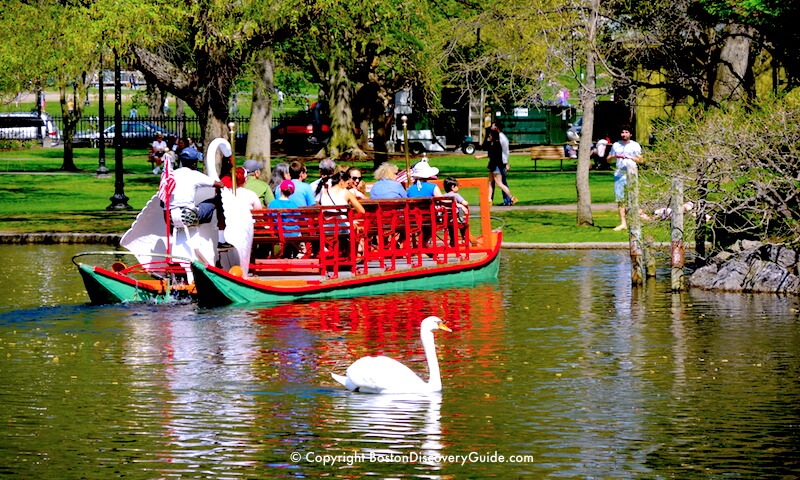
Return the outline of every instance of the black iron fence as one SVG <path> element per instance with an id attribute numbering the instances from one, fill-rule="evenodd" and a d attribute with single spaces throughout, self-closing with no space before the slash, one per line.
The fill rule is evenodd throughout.
<path id="1" fill-rule="evenodd" d="M 148 136 L 154 136 L 154 132 L 160 132 L 166 137 L 174 136 L 189 137 L 196 139 L 203 138 L 198 117 L 158 115 L 160 116 L 139 116 L 133 117 L 127 116 L 123 117 L 123 131 L 131 131 L 146 132 Z M 98 132 L 99 118 L 94 115 L 80 118 L 76 130 L 76 135 L 81 136 Z M 227 121 L 236 123 L 237 134 L 247 134 L 249 130 L 249 117 L 230 117 Z M 104 119 L 104 128 L 108 129 L 114 125 L 114 117 L 106 115 Z M 53 118 L 59 130 L 63 135 L 63 117 L 58 116 Z M 273 117 L 273 126 L 281 121 L 282 117 Z"/>
<path id="2" fill-rule="evenodd" d="M 149 144 L 154 138 L 156 132 L 161 132 L 167 141 L 171 137 L 190 137 L 194 139 L 202 139 L 203 133 L 200 129 L 200 121 L 195 117 L 188 117 L 184 115 L 159 115 L 155 116 L 138 116 L 134 117 L 126 116 L 122 118 L 123 126 L 123 136 L 129 139 L 139 138 Z M 99 117 L 95 116 L 81 117 L 75 132 L 75 140 L 77 144 L 95 147 L 99 144 L 96 140 L 99 129 Z M 237 138 L 245 138 L 250 128 L 250 117 L 231 117 L 227 120 L 236 124 Z M 104 121 L 104 127 L 109 134 L 106 138 L 106 142 L 110 143 L 113 136 L 108 129 L 114 126 L 114 115 L 106 115 Z M 272 116 L 272 127 L 276 126 L 292 114 Z M 64 117 L 52 117 L 62 135 L 64 131 Z"/>

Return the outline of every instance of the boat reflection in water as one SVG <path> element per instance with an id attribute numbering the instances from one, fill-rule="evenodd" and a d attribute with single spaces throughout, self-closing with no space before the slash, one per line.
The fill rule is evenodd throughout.
<path id="1" fill-rule="evenodd" d="M 157 463 L 165 475 L 178 465 L 218 463 L 225 468 L 257 465 L 253 455 L 278 468 L 288 467 L 289 454 L 320 435 L 336 439 L 327 452 L 317 449 L 315 453 L 337 455 L 358 452 L 363 462 L 371 461 L 363 456 L 397 455 L 412 452 L 420 463 L 445 448 L 441 424 L 442 394 L 414 395 L 371 395 L 348 392 L 333 381 L 329 372 L 340 372 L 363 355 L 386 355 L 400 360 L 427 381 L 427 366 L 419 336 L 419 324 L 426 315 L 434 314 L 446 319 L 454 331 L 437 336 L 437 352 L 441 359 L 444 391 L 450 389 L 459 368 L 503 347 L 484 332 L 504 322 L 499 286 L 490 284 L 475 288 L 414 292 L 373 297 L 285 304 L 250 310 L 228 308 L 205 311 L 201 317 L 192 306 L 149 306 L 156 314 L 133 315 L 125 322 L 128 329 L 125 361 L 135 378 L 134 388 L 154 392 L 131 405 L 134 417 L 160 418 L 161 441 L 154 458 L 141 461 Z M 276 432 L 291 432 L 290 437 Z"/>
<path id="2" fill-rule="evenodd" d="M 360 297 L 344 300 L 333 300 L 286 304 L 257 310 L 256 322 L 265 327 L 263 334 L 280 340 L 276 350 L 263 353 L 277 356 L 278 361 L 294 363 L 302 360 L 323 371 L 324 384 L 334 385 L 329 376 L 329 372 L 342 372 L 357 359 L 367 355 L 385 355 L 403 362 L 427 380 L 425 357 L 419 336 L 420 322 L 429 315 L 435 315 L 445 320 L 454 332 L 441 332 L 437 337 L 437 354 L 446 363 L 473 361 L 486 357 L 486 351 L 500 350 L 500 345 L 477 342 L 482 351 L 473 351 L 474 342 L 465 341 L 465 336 L 498 340 L 496 336 L 486 334 L 503 322 L 504 310 L 501 304 L 501 293 L 497 285 L 487 284 L 474 288 L 438 290 L 434 292 L 411 292 L 372 297 Z M 310 359 L 300 354 L 305 350 L 314 351 Z M 446 388 L 448 373 L 443 370 L 442 377 Z"/>
<path id="3" fill-rule="evenodd" d="M 630 290 L 629 252 L 599 251 L 504 251 L 499 282 L 463 288 L 264 306 L 201 308 L 196 305 L 136 305 L 88 306 L 80 277 L 66 265 L 79 246 L 0 246 L 0 278 L 8 288 L 0 290 L 0 368 L 4 384 L 0 412 L 4 435 L 0 455 L 0 478 L 43 478 L 297 478 L 301 477 L 448 478 L 799 478 L 800 460 L 797 405 L 800 401 L 800 298 L 703 292 L 671 293 L 668 276 L 650 280 L 644 288 Z M 364 355 L 387 354 L 427 379 L 418 323 L 429 314 L 446 319 L 454 331 L 436 333 L 444 390 L 434 397 L 378 396 L 348 392 L 330 378 Z M 418 454 L 417 463 L 363 461 L 368 454 Z M 322 464 L 315 455 L 349 455 L 353 463 Z M 488 460 L 493 453 L 527 456 L 513 463 Z M 451 459 L 475 452 L 485 459 L 465 464 Z M 439 452 L 444 456 L 426 461 L 418 457 Z"/>

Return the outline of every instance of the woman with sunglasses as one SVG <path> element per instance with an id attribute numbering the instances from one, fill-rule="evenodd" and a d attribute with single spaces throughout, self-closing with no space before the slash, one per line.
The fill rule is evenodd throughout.
<path id="1" fill-rule="evenodd" d="M 346 172 L 348 190 L 358 199 L 367 199 L 366 190 L 366 185 L 363 181 L 362 173 L 358 168 L 353 166 L 348 168 Z"/>
<path id="2" fill-rule="evenodd" d="M 325 186 L 320 201 L 320 206 L 348 206 L 352 208 L 362 215 L 365 213 L 365 209 L 354 195 L 350 191 L 348 187 L 350 182 L 347 172 L 340 171 L 333 174 L 330 179 L 331 181 L 331 186 Z M 350 233 L 349 222 L 343 221 L 339 224 L 341 228 L 339 235 L 343 238 L 339 241 L 341 255 L 346 255 L 348 250 L 349 241 L 345 241 L 343 237 L 348 237 Z M 361 227 L 360 220 L 353 220 L 353 226 L 357 232 Z M 358 252 L 363 252 L 363 240 L 359 240 Z M 347 219 L 347 213 L 342 213 L 337 216 L 343 220 Z"/>

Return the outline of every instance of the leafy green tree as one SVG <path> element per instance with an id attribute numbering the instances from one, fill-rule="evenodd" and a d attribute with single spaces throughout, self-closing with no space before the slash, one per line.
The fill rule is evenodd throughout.
<path id="1" fill-rule="evenodd" d="M 429 3 L 417 0 L 373 2 L 366 0 L 349 2 L 317 2 L 322 14 L 314 19 L 307 29 L 297 29 L 294 36 L 276 48 L 276 54 L 284 64 L 307 71 L 314 82 L 322 86 L 323 95 L 331 115 L 332 138 L 329 144 L 330 154 L 336 156 L 346 152 L 355 156 L 363 155 L 354 133 L 354 125 L 360 126 L 363 133 L 368 121 L 378 124 L 374 141 L 377 151 L 386 140 L 380 136 L 384 132 L 386 103 L 393 93 L 405 85 L 426 85 L 423 79 L 426 64 L 424 40 L 435 11 Z"/>
<path id="2" fill-rule="evenodd" d="M 796 161 L 800 154 L 800 95 L 793 92 L 780 98 L 766 98 L 755 103 L 729 102 L 718 108 L 696 108 L 688 118 L 680 121 L 665 121 L 658 126 L 657 133 L 662 140 L 655 145 L 650 154 L 649 168 L 643 172 L 644 186 L 641 191 L 647 200 L 647 211 L 651 212 L 668 206 L 671 193 L 669 186 L 672 179 L 681 179 L 684 185 L 684 198 L 692 207 L 689 212 L 694 220 L 686 229 L 686 238 L 694 234 L 697 252 L 704 252 L 704 241 L 710 241 L 715 249 L 724 248 L 741 239 L 757 239 L 765 241 L 787 242 L 796 246 L 800 237 L 800 185 L 796 180 L 800 174 L 800 164 Z"/>
<path id="3" fill-rule="evenodd" d="M 212 138 L 227 137 L 228 108 L 233 84 L 243 73 L 254 55 L 278 40 L 285 39 L 291 28 L 307 21 L 310 5 L 290 1 L 268 2 L 218 2 L 210 0 L 176 3 L 163 0 L 134 0 L 122 3 L 112 0 L 98 0 L 95 5 L 98 18 L 107 32 L 114 32 L 110 41 L 121 51 L 130 51 L 130 62 L 144 74 L 147 81 L 185 101 L 198 114 L 206 145 Z"/>
<path id="4" fill-rule="evenodd" d="M 466 19 L 456 18 L 450 20 L 451 28 L 442 29 L 446 34 L 444 41 L 451 84 L 461 85 L 474 91 L 484 88 L 495 102 L 539 105 L 555 90 L 563 86 L 577 87 L 584 116 L 584 124 L 579 153 L 576 187 L 578 198 L 577 223 L 581 225 L 593 225 L 588 178 L 594 104 L 601 93 L 595 66 L 605 61 L 603 12 L 599 0 L 581 0 L 565 4 L 549 0 L 507 1 L 503 0 L 476 11 Z M 602 73 L 606 78 L 612 74 L 603 68 Z"/>
<path id="5" fill-rule="evenodd" d="M 87 94 L 87 86 L 92 78 L 86 73 L 95 70 L 97 55 L 92 19 L 87 9 L 80 4 L 67 1 L 44 0 L 33 3 L 17 1 L 6 2 L 0 5 L 0 48 L 0 87 L 5 95 L 13 95 L 28 90 L 40 92 L 51 83 L 59 90 L 64 129 L 61 133 L 64 144 L 64 159 L 61 169 L 69 171 L 76 171 L 73 154 L 72 139 L 78 121 L 82 114 L 83 101 Z"/>

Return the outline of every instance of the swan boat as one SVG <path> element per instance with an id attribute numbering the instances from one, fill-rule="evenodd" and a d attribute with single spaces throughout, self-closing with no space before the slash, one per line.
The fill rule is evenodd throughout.
<path id="1" fill-rule="evenodd" d="M 221 191 L 225 222 L 224 237 L 234 248 L 217 250 L 217 221 L 190 228 L 168 228 L 157 194 L 150 200 L 120 241 L 121 251 L 81 253 L 72 258 L 83 278 L 91 303 L 96 304 L 143 301 L 154 302 L 195 301 L 202 306 L 217 306 L 347 297 L 471 285 L 497 279 L 502 232 L 491 228 L 487 181 L 482 179 L 459 179 L 460 192 L 477 188 L 480 206 L 471 208 L 468 218 L 459 217 L 457 207 L 449 197 L 363 201 L 364 215 L 345 207 L 304 207 L 293 209 L 268 209 L 251 211 L 229 188 Z M 224 139 L 215 139 L 208 148 L 207 175 L 217 179 L 216 167 L 212 161 L 218 148 L 225 157 L 230 155 L 230 144 Z M 83 262 L 89 256 L 106 258 L 104 264 Z M 126 256 L 136 258 L 130 267 L 122 258 Z M 213 195 L 213 188 L 206 192 L 198 191 L 198 195 Z"/>

